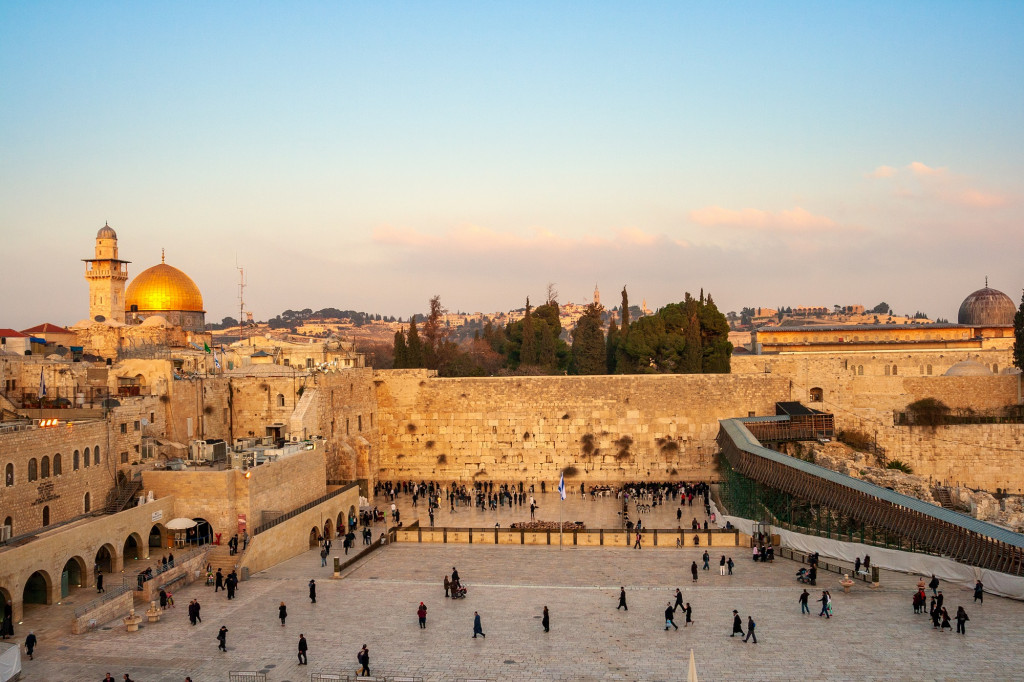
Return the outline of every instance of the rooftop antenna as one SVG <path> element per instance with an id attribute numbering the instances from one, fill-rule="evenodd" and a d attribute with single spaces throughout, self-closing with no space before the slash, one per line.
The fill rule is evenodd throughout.
<path id="1" fill-rule="evenodd" d="M 238 324 L 239 324 L 240 338 L 242 334 L 244 315 L 244 289 L 246 285 L 244 272 L 244 268 L 237 265 L 237 258 L 236 260 L 236 268 L 239 272 L 240 278 L 238 288 L 238 295 L 240 310 Z M 251 339 L 247 333 L 246 337 L 250 342 L 251 346 Z"/>

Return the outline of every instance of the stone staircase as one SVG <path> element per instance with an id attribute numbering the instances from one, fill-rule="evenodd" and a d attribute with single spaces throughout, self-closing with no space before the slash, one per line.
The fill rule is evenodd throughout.
<path id="1" fill-rule="evenodd" d="M 228 545 L 225 543 L 220 545 L 211 545 L 211 549 L 207 556 L 207 562 L 211 565 L 213 573 L 216 574 L 217 569 L 220 568 L 222 573 L 225 577 L 239 564 L 244 556 L 242 552 L 232 556 Z"/>

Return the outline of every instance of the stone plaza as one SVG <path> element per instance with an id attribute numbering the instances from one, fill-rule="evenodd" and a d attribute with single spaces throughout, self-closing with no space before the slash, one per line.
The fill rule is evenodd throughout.
<path id="1" fill-rule="evenodd" d="M 370 648 L 370 672 L 379 677 L 407 676 L 433 680 L 664 680 L 685 679 L 690 649 L 694 651 L 700 680 L 897 680 L 1024 679 L 1024 631 L 1014 625 L 1022 607 L 1018 602 L 987 595 L 984 605 L 973 604 L 969 588 L 942 584 L 949 612 L 964 604 L 970 617 L 967 636 L 934 631 L 927 616 L 913 614 L 910 598 L 918 577 L 883 571 L 879 589 L 859 582 L 845 595 L 836 574 L 822 573 L 811 593 L 812 615 L 801 615 L 798 600 L 803 586 L 794 581 L 798 563 L 780 558 L 771 564 L 752 563 L 746 547 L 726 552 L 737 563 L 733 577 L 718 575 L 718 550 L 695 584 L 690 577 L 690 562 L 701 564 L 702 549 L 546 546 L 520 547 L 393 543 L 368 554 L 334 579 L 314 549 L 243 581 L 235 601 L 198 582 L 173 594 L 176 605 L 159 621 L 131 634 L 116 620 L 83 635 L 70 635 L 66 624 L 72 604 L 31 609 L 17 634 L 20 642 L 32 626 L 40 640 L 34 661 L 24 660 L 24 680 L 101 680 L 108 671 L 119 681 L 126 672 L 137 682 L 227 681 L 229 671 L 263 671 L 271 682 L 309 680 L 309 672 L 357 673 L 356 653 L 364 643 Z M 463 508 L 453 514 L 441 507 L 435 525 L 486 527 L 528 518 L 528 509 L 504 507 L 497 512 Z M 610 526 L 620 506 L 614 498 L 591 503 L 569 496 L 564 519 Z M 665 632 L 664 611 L 678 587 L 693 609 L 693 625 Z M 733 608 L 757 621 L 757 646 L 729 637 Z M 456 566 L 469 593 L 465 600 L 444 599 L 442 580 Z M 675 528 L 675 504 L 641 515 L 648 527 Z M 543 520 L 557 520 L 557 494 L 538 495 Z M 821 589 L 832 591 L 835 616 L 830 620 L 817 617 Z M 189 626 L 186 607 L 193 597 L 202 603 L 202 624 Z M 309 642 L 309 666 L 299 666 L 296 654 L 299 632 Z M 222 624 L 228 628 L 227 653 L 218 652 L 215 635 Z M 419 629 L 415 612 L 421 600 L 428 606 L 427 629 Z M 486 638 L 472 639 L 474 611 L 480 613 Z M 620 585 L 626 587 L 629 611 L 616 610 Z M 551 631 L 545 634 L 539 622 L 544 605 L 551 613 Z M 283 628 L 276 615 L 280 601 L 288 604 L 288 624 Z M 401 496 L 402 522 L 413 515 L 408 496 Z M 317 604 L 309 603 L 308 581 L 317 580 Z M 705 520 L 697 505 L 682 518 Z M 331 552 L 345 559 L 338 541 Z"/>

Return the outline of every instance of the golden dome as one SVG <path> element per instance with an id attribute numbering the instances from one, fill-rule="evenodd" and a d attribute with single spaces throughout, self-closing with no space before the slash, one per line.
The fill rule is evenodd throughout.
<path id="1" fill-rule="evenodd" d="M 126 313 L 135 310 L 140 312 L 169 311 L 204 312 L 202 295 L 194 282 L 183 272 L 162 262 L 140 273 L 130 283 L 127 289 L 125 301 Z"/>

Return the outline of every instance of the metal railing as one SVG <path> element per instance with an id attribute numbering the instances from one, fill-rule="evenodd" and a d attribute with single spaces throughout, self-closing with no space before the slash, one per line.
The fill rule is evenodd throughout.
<path id="1" fill-rule="evenodd" d="M 211 545 L 202 545 L 188 551 L 182 556 L 174 558 L 174 563 L 170 563 L 166 565 L 159 563 L 155 566 L 153 575 L 139 582 L 137 575 L 135 591 L 140 591 L 148 581 L 155 580 L 160 576 L 176 567 L 179 567 L 188 561 L 202 554 L 209 552 Z"/>
<path id="2" fill-rule="evenodd" d="M 267 682 L 267 677 L 266 673 L 255 671 L 229 671 L 228 676 L 229 682 Z"/>
<path id="3" fill-rule="evenodd" d="M 120 596 L 127 592 L 132 592 L 133 588 L 127 577 L 124 577 L 121 585 L 106 588 L 102 595 L 80 606 L 75 608 L 74 613 L 76 619 L 81 617 Z"/>
<path id="4" fill-rule="evenodd" d="M 254 529 L 252 533 L 253 537 L 316 506 L 325 502 L 347 491 L 358 487 L 358 483 L 353 482 L 344 487 L 326 494 L 316 499 L 290 511 Z"/>

